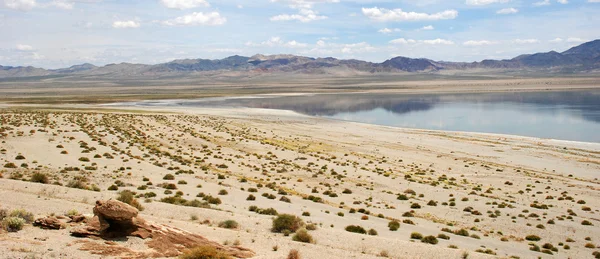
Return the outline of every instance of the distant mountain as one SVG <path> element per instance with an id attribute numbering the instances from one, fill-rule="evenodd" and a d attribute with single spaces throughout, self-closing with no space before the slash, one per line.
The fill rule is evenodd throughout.
<path id="1" fill-rule="evenodd" d="M 111 64 L 100 67 L 89 64 L 83 64 L 61 69 L 49 70 L 32 67 L 20 67 L 0 66 L 0 78 L 48 76 L 62 76 L 67 75 L 99 77 L 103 76 L 120 77 L 133 77 L 137 76 L 164 77 L 189 74 L 232 72 L 263 73 L 275 73 L 279 72 L 313 74 L 346 73 L 385 73 L 412 72 L 433 72 L 447 70 L 469 71 L 475 69 L 481 69 L 501 71 L 531 70 L 549 73 L 562 72 L 568 72 L 573 73 L 600 70 L 600 39 L 579 45 L 561 53 L 554 51 L 544 53 L 526 54 L 507 60 L 484 60 L 480 62 L 458 62 L 436 61 L 423 58 L 417 59 L 405 57 L 396 57 L 381 63 L 375 63 L 358 60 L 340 60 L 332 57 L 322 58 L 315 58 L 291 55 L 257 55 L 250 57 L 238 56 L 238 55 L 216 60 L 202 59 L 183 59 L 155 65 L 133 64 L 127 63 Z"/>

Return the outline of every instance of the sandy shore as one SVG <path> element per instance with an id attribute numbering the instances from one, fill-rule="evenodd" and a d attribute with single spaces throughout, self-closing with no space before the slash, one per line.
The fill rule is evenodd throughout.
<path id="1" fill-rule="evenodd" d="M 18 168 L 3 168 L 0 183 L 0 208 L 24 208 L 39 216 L 64 213 L 72 209 L 89 214 L 96 199 L 116 198 L 118 191 L 131 190 L 141 194 L 152 192 L 158 196 L 141 200 L 145 209 L 141 215 L 149 220 L 179 227 L 221 243 L 232 244 L 235 240 L 256 252 L 256 258 L 284 258 L 290 249 L 298 249 L 304 258 L 378 258 L 384 251 L 392 258 L 463 258 L 512 257 L 525 258 L 552 257 L 547 254 L 529 249 L 536 246 L 553 254 L 553 258 L 591 258 L 600 243 L 600 179 L 600 144 L 563 141 L 503 135 L 405 129 L 315 118 L 286 111 L 251 109 L 130 108 L 77 105 L 78 106 L 28 108 L 13 106 L 1 112 L 2 126 L 0 165 L 14 163 Z M 43 257 L 76 258 L 95 258 L 81 249 L 76 239 L 68 235 L 69 230 L 47 231 L 28 226 L 19 233 L 0 233 L 0 247 L 3 258 Z M 295 242 L 290 238 L 270 231 L 272 217 L 249 211 L 251 205 L 300 216 L 306 223 L 315 223 L 319 228 L 310 232 L 316 241 L 315 245 Z M 174 194 L 166 194 L 160 183 L 174 183 L 185 199 L 197 199 L 199 193 L 218 197 L 223 203 L 205 209 L 167 204 L 159 200 Z M 444 233 L 449 239 L 438 238 L 438 245 L 426 244 L 410 238 L 413 232 L 436 236 Z M 47 174 L 53 183 L 61 185 L 26 182 L 35 171 Z M 377 235 L 356 234 L 343 230 L 348 224 L 376 230 Z M 99 192 L 65 187 L 78 178 L 86 185 L 99 187 Z M 227 219 L 236 220 L 241 226 L 233 231 L 217 227 L 218 223 Z M 127 247 L 142 248 L 141 240 L 129 239 L 118 244 Z M 444 232 L 444 227 L 453 231 L 463 229 L 470 233 L 466 236 Z M 389 231 L 388 222 L 400 220 L 400 229 Z M 525 241 L 527 235 L 538 235 L 541 241 Z M 163 180 L 165 174 L 174 174 L 175 180 Z M 321 197 L 321 202 L 309 201 L 308 196 Z M 118 190 L 107 190 L 113 184 L 119 185 Z M 257 198 L 253 201 L 246 200 L 250 193 Z M 290 202 L 279 201 L 282 196 L 289 198 Z M 227 195 L 219 195 L 220 190 L 227 190 Z M 585 220 L 593 225 L 582 225 Z"/>

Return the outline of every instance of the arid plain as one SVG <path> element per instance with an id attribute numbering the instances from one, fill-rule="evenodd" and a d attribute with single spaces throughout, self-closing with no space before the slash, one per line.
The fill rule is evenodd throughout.
<path id="1" fill-rule="evenodd" d="M 81 213 L 90 218 L 96 200 L 115 199 L 125 190 L 132 191 L 144 210 L 139 213 L 146 220 L 188 231 L 226 246 L 248 248 L 256 254 L 251 258 L 285 258 L 293 248 L 304 258 L 594 258 L 600 244 L 600 144 L 501 135 L 405 129 L 315 118 L 287 111 L 254 109 L 105 107 L 97 103 L 148 99 L 183 98 L 269 93 L 390 91 L 410 94 L 419 92 L 536 91 L 598 88 L 597 78 L 507 79 L 485 80 L 468 78 L 463 80 L 387 81 L 371 84 L 368 79 L 336 84 L 316 82 L 285 86 L 255 82 L 255 86 L 222 83 L 213 88 L 193 86 L 170 87 L 160 86 L 100 86 L 85 89 L 76 83 L 24 83 L 12 88 L 1 83 L 0 124 L 0 210 L 27 210 L 37 218 Z M 152 249 L 142 239 L 135 237 L 113 240 L 75 238 L 69 233 L 80 225 L 72 222 L 59 230 L 43 230 L 27 223 L 20 232 L 0 232 L 0 248 L 5 258 L 144 258 Z M 313 242 L 295 242 L 293 236 L 272 232 L 272 221 L 276 214 L 293 214 L 302 219 Z M 225 224 L 229 219 L 238 224 Z"/>

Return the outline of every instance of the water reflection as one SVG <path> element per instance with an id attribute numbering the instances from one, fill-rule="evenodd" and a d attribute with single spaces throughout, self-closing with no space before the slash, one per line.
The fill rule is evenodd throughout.
<path id="1" fill-rule="evenodd" d="M 600 91 L 575 91 L 553 92 L 539 92 L 489 93 L 465 94 L 328 94 L 293 96 L 275 96 L 255 98 L 214 99 L 180 102 L 176 105 L 195 106 L 226 106 L 292 110 L 303 114 L 368 123 L 392 126 L 447 130 L 498 133 L 581 141 L 600 142 Z"/>

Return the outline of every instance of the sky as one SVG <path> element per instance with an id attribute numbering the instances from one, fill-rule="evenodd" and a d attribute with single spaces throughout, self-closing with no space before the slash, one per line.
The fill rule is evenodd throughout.
<path id="1" fill-rule="evenodd" d="M 600 39 L 600 0 L 273 0 L 0 0 L 0 65 L 60 68 L 83 63 L 102 65 L 121 62 L 151 64 L 162 63 L 176 59 L 195 58 L 217 59 L 235 55 L 251 56 L 257 54 L 292 54 L 313 57 L 330 57 L 381 62 L 396 56 L 416 58 L 428 58 L 440 61 L 479 61 L 485 59 L 507 59 L 521 54 L 564 50 L 590 40 Z"/>

